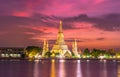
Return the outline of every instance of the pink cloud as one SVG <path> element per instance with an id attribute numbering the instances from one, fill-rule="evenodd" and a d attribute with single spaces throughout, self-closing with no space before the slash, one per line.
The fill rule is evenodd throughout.
<path id="1" fill-rule="evenodd" d="M 9 32 L 5 31 L 0 31 L 0 35 L 3 35 Z"/>
<path id="2" fill-rule="evenodd" d="M 77 23 L 73 23 L 73 24 L 75 28 L 79 28 L 79 29 L 83 30 L 83 29 L 88 31 L 91 30 L 97 30 L 92 26 L 96 25 L 94 23 L 84 22 L 75 22 Z"/>
<path id="3" fill-rule="evenodd" d="M 30 13 L 26 12 L 19 11 L 15 11 L 15 13 L 14 11 L 12 15 L 15 16 L 28 17 L 31 15 Z"/>
<path id="4" fill-rule="evenodd" d="M 120 4 L 119 0 L 114 0 L 116 1 L 110 0 L 64 0 L 66 1 L 58 0 L 33 0 L 35 1 L 31 0 L 24 0 L 20 1 L 12 0 L 14 1 L 5 2 L 1 2 L 0 4 L 1 8 L 0 9 L 2 10 L 1 14 L 9 14 L 7 15 L 14 14 L 19 16 L 23 16 L 25 15 L 26 17 L 26 14 L 23 14 L 23 10 L 24 11 L 30 14 L 35 13 L 41 13 L 49 15 L 62 16 L 68 16 L 66 17 L 71 16 L 76 16 L 80 14 L 84 14 L 83 13 L 90 15 L 88 16 L 96 16 L 105 14 L 110 13 L 120 13 L 119 8 L 117 8 Z"/>

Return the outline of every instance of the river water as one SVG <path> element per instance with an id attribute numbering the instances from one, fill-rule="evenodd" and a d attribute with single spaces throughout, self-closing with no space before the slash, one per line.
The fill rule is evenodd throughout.
<path id="1" fill-rule="evenodd" d="M 120 77 L 120 63 L 115 61 L 90 61 L 86 60 L 88 61 L 74 60 L 50 60 L 34 61 L 28 61 L 24 60 L 16 61 L 12 60 L 10 61 L 0 61 L 0 77 Z"/>

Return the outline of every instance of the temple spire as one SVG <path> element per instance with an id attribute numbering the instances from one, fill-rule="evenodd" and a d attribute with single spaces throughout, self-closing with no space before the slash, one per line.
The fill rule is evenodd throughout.
<path id="1" fill-rule="evenodd" d="M 77 43 L 75 38 L 75 46 L 77 49 Z"/>
<path id="2" fill-rule="evenodd" d="M 43 49 L 42 56 L 46 55 L 44 54 L 49 51 L 48 41 L 45 39 L 44 40 Z"/>
<path id="3" fill-rule="evenodd" d="M 56 44 L 65 44 L 63 31 L 62 30 L 62 21 L 60 21 L 59 30 L 58 29 L 58 34 L 56 42 Z"/>
<path id="4" fill-rule="evenodd" d="M 72 50 L 76 57 L 79 57 L 77 46 L 77 42 L 75 38 L 75 42 L 74 40 L 72 47 Z"/>
<path id="5" fill-rule="evenodd" d="M 62 21 L 60 20 L 59 32 L 62 32 Z"/>
<path id="6" fill-rule="evenodd" d="M 51 51 L 53 54 L 52 56 L 53 58 L 55 53 L 59 53 L 59 57 L 71 56 L 71 54 L 70 50 L 69 50 L 67 45 L 65 44 L 63 31 L 62 30 L 62 21 L 60 21 L 59 26 L 57 37 L 56 43 L 54 45 Z M 58 56 L 58 55 L 57 54 L 57 56 Z"/>

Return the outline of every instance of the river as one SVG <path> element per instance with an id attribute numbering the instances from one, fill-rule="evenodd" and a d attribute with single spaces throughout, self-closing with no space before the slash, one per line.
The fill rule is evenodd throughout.
<path id="1" fill-rule="evenodd" d="M 93 61 L 89 60 L 84 61 L 78 60 L 45 60 L 35 61 L 19 60 L 1 60 L 0 63 L 0 77 L 120 77 L 120 63 L 116 61 L 101 61 L 97 60 Z"/>

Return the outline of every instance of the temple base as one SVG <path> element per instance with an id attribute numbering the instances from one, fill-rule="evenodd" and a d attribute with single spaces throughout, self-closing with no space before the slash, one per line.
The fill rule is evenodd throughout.
<path id="1" fill-rule="evenodd" d="M 54 45 L 52 51 L 51 49 L 52 54 L 54 54 L 59 57 L 71 57 L 72 55 L 70 51 L 70 49 L 69 51 L 67 45 Z"/>

